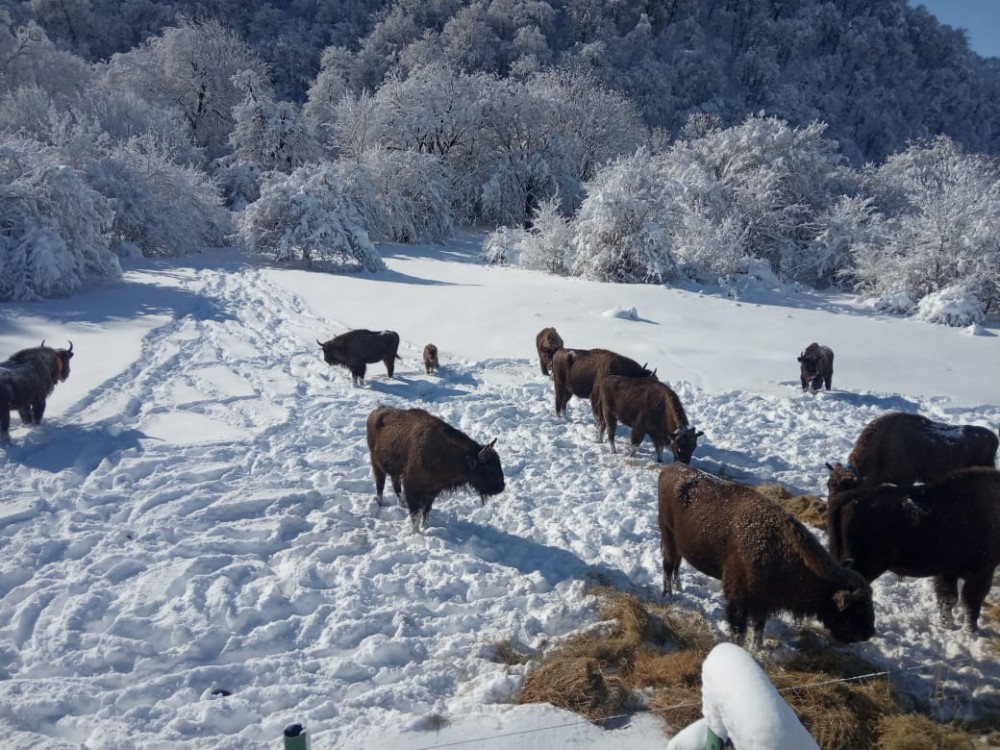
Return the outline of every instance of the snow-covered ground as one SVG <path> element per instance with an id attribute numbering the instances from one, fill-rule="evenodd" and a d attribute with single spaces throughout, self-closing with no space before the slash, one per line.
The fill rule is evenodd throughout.
<path id="1" fill-rule="evenodd" d="M 797 491 L 825 495 L 825 461 L 843 460 L 864 424 L 888 410 L 902 409 L 953 423 L 1000 424 L 998 330 L 964 331 L 876 315 L 849 297 L 748 285 L 736 301 L 709 289 L 600 284 L 478 264 L 478 238 L 469 234 L 442 248 L 382 246 L 387 272 L 340 276 L 263 267 L 227 251 L 178 260 L 132 262 L 122 283 L 62 301 L 0 306 L 0 356 L 40 342 L 75 345 L 71 377 L 53 393 L 41 428 L 12 427 L 12 444 L 0 453 L 0 732 L 10 746 L 49 748 L 275 748 L 286 724 L 304 722 L 315 747 L 663 748 L 663 727 L 648 715 L 610 732 L 550 706 L 510 706 L 525 670 L 493 661 L 493 643 L 504 639 L 536 651 L 595 621 L 597 603 L 583 591 L 597 581 L 655 600 L 661 584 L 652 448 L 647 441 L 634 459 L 596 442 L 589 404 L 572 400 L 566 421 L 554 415 L 551 381 L 540 373 L 533 345 L 538 329 L 555 325 L 568 346 L 612 348 L 648 364 L 676 389 L 703 437 L 692 465 L 750 482 L 780 481 Z M 402 508 L 376 506 L 363 425 L 378 404 L 426 407 L 482 443 L 496 437 L 508 488 L 484 506 L 463 490 L 437 499 L 426 534 L 412 534 Z M 949 717 L 1000 709 L 1000 667 L 986 637 L 939 628 L 930 581 L 900 581 L 890 575 L 875 582 L 877 637 L 849 647 L 894 674 L 895 684 Z M 359 327 L 398 330 L 402 342 L 394 380 L 376 363 L 362 388 L 323 362 L 317 341 Z M 832 392 L 802 394 L 795 356 L 813 340 L 830 346 L 836 353 Z M 684 565 L 679 603 L 705 612 L 724 639 L 720 586 Z M 772 618 L 766 647 L 783 648 L 795 640 L 792 622 Z M 437 375 L 424 375 L 419 353 L 428 341 L 438 345 L 442 366 Z"/>

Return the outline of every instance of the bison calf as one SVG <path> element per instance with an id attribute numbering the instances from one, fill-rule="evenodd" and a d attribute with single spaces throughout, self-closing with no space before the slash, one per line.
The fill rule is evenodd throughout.
<path id="1" fill-rule="evenodd" d="M 73 345 L 70 341 L 68 349 L 55 349 L 44 346 L 44 340 L 40 346 L 26 349 L 17 352 L 0 365 L 0 443 L 9 444 L 10 412 L 16 408 L 24 424 L 40 424 L 46 407 L 46 399 L 53 391 L 56 384 L 66 380 L 70 372 L 70 361 L 73 355 Z"/>
<path id="2" fill-rule="evenodd" d="M 437 347 L 433 344 L 428 344 L 424 347 L 422 356 L 426 374 L 431 374 L 437 370 L 439 366 L 438 351 Z"/>
<path id="3" fill-rule="evenodd" d="M 816 391 L 823 385 L 829 391 L 832 381 L 834 353 L 830 348 L 814 342 L 801 352 L 797 360 L 800 364 L 800 378 L 803 391 L 809 388 Z"/>
<path id="4" fill-rule="evenodd" d="M 688 464 L 697 446 L 697 438 L 704 434 L 690 426 L 682 404 L 676 393 L 666 384 L 659 381 L 654 377 L 631 377 L 608 375 L 600 378 L 595 388 L 597 406 L 598 440 L 602 439 L 606 430 L 612 451 L 616 453 L 615 434 L 618 421 L 632 428 L 631 441 L 633 453 L 647 433 L 653 443 L 657 461 L 661 462 L 664 447 L 669 446 L 675 461 Z"/>
<path id="5" fill-rule="evenodd" d="M 958 578 L 964 581 L 961 595 L 968 629 L 975 633 L 982 604 L 991 587 L 994 573 L 1000 562 L 1000 471 L 979 467 L 961 469 L 934 483 L 910 488 L 887 485 L 868 488 L 850 467 L 826 465 L 830 472 L 828 480 L 828 541 L 831 553 L 837 560 L 846 561 L 869 582 L 889 570 L 901 576 L 933 577 L 941 620 L 945 627 L 954 627 L 953 609 L 958 600 Z"/>
<path id="6" fill-rule="evenodd" d="M 389 379 L 393 377 L 395 360 L 400 358 L 397 353 L 399 342 L 399 334 L 393 331 L 376 332 L 364 329 L 355 329 L 339 335 L 325 342 L 316 341 L 322 349 L 325 361 L 330 365 L 340 365 L 350 370 L 354 385 L 364 381 L 367 364 L 382 361 L 386 368 Z"/>
<path id="7" fill-rule="evenodd" d="M 482 502 L 504 490 L 505 484 L 500 459 L 493 447 L 496 440 L 482 446 L 442 420 L 421 409 L 402 410 L 384 406 L 372 410 L 367 420 L 367 440 L 377 493 L 377 501 L 381 506 L 386 476 L 390 477 L 395 494 L 404 500 L 414 531 L 425 525 L 434 500 L 441 492 L 469 485 L 479 494 Z"/>
<path id="8" fill-rule="evenodd" d="M 849 465 L 855 469 L 865 486 L 876 486 L 887 482 L 902 486 L 910 486 L 917 482 L 932 482 L 959 468 L 974 466 L 994 467 L 999 443 L 997 434 L 984 427 L 969 425 L 954 426 L 934 421 L 920 415 L 894 411 L 874 419 L 860 433 L 848 458 Z"/>
<path id="9" fill-rule="evenodd" d="M 706 575 L 721 580 L 730 630 L 736 642 L 743 642 L 749 622 L 754 628 L 754 646 L 762 646 L 764 625 L 770 614 L 786 610 L 796 617 L 815 616 L 840 641 L 868 640 L 874 633 L 874 612 L 870 587 L 860 574 L 837 563 L 805 526 L 783 508 L 745 485 L 723 480 L 681 463 L 673 463 L 661 471 L 658 482 L 658 505 L 664 580 L 663 593 L 670 594 L 673 584 L 679 584 L 679 569 L 682 558 Z"/>
<path id="10" fill-rule="evenodd" d="M 551 373 L 551 368 L 552 358 L 556 351 L 563 348 L 564 342 L 554 327 L 548 327 L 540 330 L 536 337 L 536 349 L 538 354 L 541 371 L 543 375 L 549 376 Z"/>

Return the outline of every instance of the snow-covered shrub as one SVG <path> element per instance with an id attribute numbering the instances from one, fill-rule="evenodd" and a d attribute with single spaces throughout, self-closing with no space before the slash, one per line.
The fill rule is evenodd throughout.
<path id="1" fill-rule="evenodd" d="M 602 170 L 588 186 L 588 193 L 576 217 L 571 252 L 570 269 L 573 274 L 596 280 L 637 283 L 660 283 L 677 275 L 672 240 L 667 228 L 672 217 L 670 207 L 664 203 L 662 178 L 653 167 L 648 153 L 640 151 Z"/>
<path id="2" fill-rule="evenodd" d="M 358 209 L 369 236 L 377 240 L 407 243 L 425 243 L 442 242 L 451 236 L 453 229 L 451 186 L 445 167 L 439 157 L 414 151 L 390 151 L 383 149 L 368 149 L 359 160 L 340 160 L 334 164 L 346 195 Z"/>
<path id="3" fill-rule="evenodd" d="M 558 197 L 554 197 L 543 202 L 533 216 L 530 228 L 522 233 L 519 243 L 519 264 L 526 268 L 546 271 L 553 274 L 564 275 L 568 273 L 569 256 L 573 235 L 569 220 L 561 214 Z"/>
<path id="4" fill-rule="evenodd" d="M 304 261 L 308 266 L 317 262 L 330 269 L 339 271 L 382 270 L 385 266 L 369 237 L 357 208 L 347 196 L 336 169 L 329 163 L 304 165 L 289 175 L 274 173 L 263 182 L 260 198 L 246 208 L 238 221 L 238 236 L 250 250 L 272 255 L 277 261 Z"/>
<path id="5" fill-rule="evenodd" d="M 138 245 L 146 256 L 181 256 L 199 248 L 222 246 L 232 231 L 230 215 L 223 206 L 215 184 L 199 169 L 177 164 L 153 137 L 146 135 L 108 148 L 101 159 L 95 159 L 86 166 L 87 180 L 96 189 L 114 201 L 115 208 L 111 234 L 114 242 Z"/>
<path id="6" fill-rule="evenodd" d="M 517 265 L 520 257 L 521 246 L 527 235 L 527 231 L 519 227 L 499 227 L 484 238 L 482 254 L 487 263 L 495 265 Z"/>
<path id="7" fill-rule="evenodd" d="M 917 302 L 907 290 L 899 288 L 887 290 L 875 300 L 874 308 L 877 312 L 901 315 L 908 315 L 913 312 L 917 306 Z"/>
<path id="8" fill-rule="evenodd" d="M 9 139 L 0 148 L 0 301 L 27 300 L 67 295 L 78 291 L 90 283 L 120 278 L 121 272 L 117 259 L 108 246 L 108 233 L 112 218 L 112 207 L 108 200 L 88 185 L 80 173 L 63 162 L 62 154 L 58 150 L 32 141 Z"/>
<path id="9" fill-rule="evenodd" d="M 964 327 L 983 322 L 985 318 L 984 307 L 975 294 L 961 284 L 956 284 L 928 294 L 922 298 L 917 306 L 915 317 L 920 320 L 956 327 Z"/>

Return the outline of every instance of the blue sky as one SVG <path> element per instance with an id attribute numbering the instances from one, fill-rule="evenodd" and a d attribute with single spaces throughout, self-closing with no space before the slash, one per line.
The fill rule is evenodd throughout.
<path id="1" fill-rule="evenodd" d="M 951 26 L 967 29 L 968 37 L 972 50 L 983 56 L 1000 56 L 1000 0 L 908 0 L 911 6 L 923 5 L 943 23 Z"/>

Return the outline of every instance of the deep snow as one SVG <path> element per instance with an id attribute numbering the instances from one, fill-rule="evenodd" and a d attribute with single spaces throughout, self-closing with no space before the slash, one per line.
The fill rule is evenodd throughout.
<path id="1" fill-rule="evenodd" d="M 843 460 L 864 424 L 888 410 L 903 409 L 951 423 L 1000 424 L 996 376 L 1000 345 L 995 328 L 970 332 L 882 316 L 850 297 L 748 283 L 734 300 L 714 289 L 600 284 L 478 264 L 476 235 L 464 235 L 445 247 L 382 246 L 387 272 L 342 276 L 268 267 L 228 251 L 166 261 L 126 261 L 125 282 L 65 300 L 0 306 L 0 356 L 30 345 L 75 343 L 72 375 L 51 395 L 44 425 L 31 430 L 16 424 L 0 461 L 0 735 L 13 746 L 56 748 L 277 747 L 284 725 L 304 722 L 315 747 L 664 747 L 663 726 L 646 714 L 610 732 L 554 708 L 510 706 L 525 671 L 492 660 L 493 643 L 506 639 L 535 652 L 596 621 L 597 602 L 583 591 L 597 581 L 656 600 L 661 584 L 652 449 L 647 441 L 633 459 L 597 443 L 588 404 L 572 400 L 567 421 L 554 416 L 551 381 L 540 373 L 533 343 L 539 328 L 554 325 L 569 346 L 612 348 L 648 364 L 676 389 L 703 437 L 692 465 L 748 482 L 781 481 L 797 491 L 825 495 L 825 461 Z M 877 637 L 849 647 L 893 674 L 893 683 L 946 718 L 1000 710 L 1000 670 L 988 637 L 939 628 L 930 582 L 883 577 L 875 583 Z M 364 432 L 366 414 L 382 403 L 427 408 L 481 442 L 497 437 L 508 489 L 485 505 L 463 491 L 437 499 L 426 534 L 412 534 L 402 508 L 376 506 Z M 317 341 L 357 327 L 396 329 L 403 339 L 394 380 L 371 364 L 365 386 L 353 387 L 348 371 L 325 366 Z M 801 393 L 795 357 L 814 339 L 836 351 L 832 392 Z M 703 611 L 725 638 L 719 585 L 684 565 L 678 603 Z M 798 628 L 788 620 L 770 620 L 766 648 L 790 648 Z M 425 376 L 419 354 L 428 341 L 439 346 L 439 374 Z"/>

